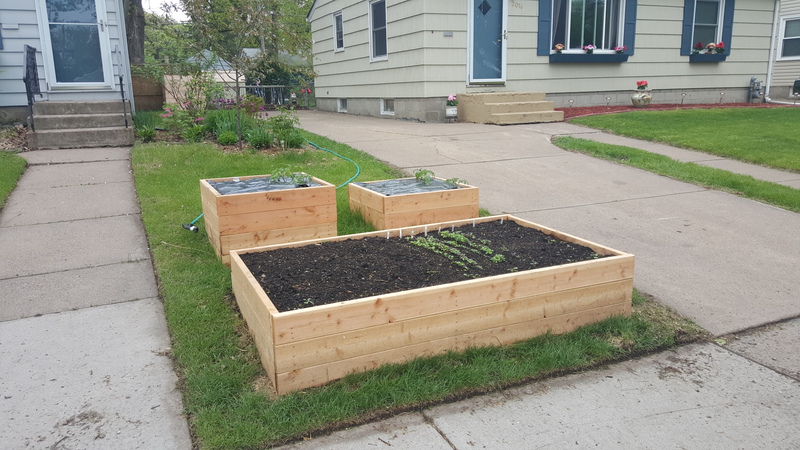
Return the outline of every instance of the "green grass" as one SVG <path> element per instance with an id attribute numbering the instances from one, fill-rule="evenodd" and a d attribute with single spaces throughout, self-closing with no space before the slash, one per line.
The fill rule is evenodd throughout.
<path id="1" fill-rule="evenodd" d="M 609 131 L 621 135 L 641 139 L 666 143 L 674 146 L 692 149 L 733 159 L 785 170 L 800 172 L 800 135 L 795 124 L 800 123 L 800 108 L 722 108 L 718 109 L 690 109 L 670 111 L 647 111 L 593 116 L 573 119 L 569 122 Z"/>
<path id="2" fill-rule="evenodd" d="M 554 140 L 555 145 L 566 150 L 575 151 L 638 168 L 679 180 L 739 195 L 796 212 L 800 212 L 800 190 L 774 183 L 756 179 L 750 176 L 738 174 L 689 162 L 680 162 L 666 156 L 628 147 L 606 144 L 588 140 L 570 137 L 561 137 Z"/>
<path id="3" fill-rule="evenodd" d="M 209 144 L 175 145 L 157 143 L 138 145 L 132 151 L 136 186 L 158 276 L 186 408 L 198 446 L 205 448 L 260 448 L 401 412 L 550 376 L 592 368 L 605 363 L 674 346 L 682 339 L 697 339 L 703 332 L 636 293 L 635 312 L 630 318 L 613 318 L 561 336 L 547 335 L 506 347 L 477 349 L 415 360 L 406 364 L 391 365 L 366 373 L 352 375 L 319 388 L 308 389 L 279 397 L 269 394 L 267 379 L 245 325 L 235 309 L 229 269 L 218 261 L 203 232 L 194 234 L 180 227 L 201 213 L 198 179 L 265 174 L 287 165 L 340 186 L 356 173 L 353 164 L 322 150 L 291 151 L 271 156 L 247 152 L 225 155 Z M 304 132 L 308 140 L 356 161 L 361 168 L 360 181 L 397 177 L 401 175 L 370 156 L 324 138 Z M 347 207 L 346 189 L 338 189 L 339 234 L 368 231 L 370 227 Z"/>
<path id="4" fill-rule="evenodd" d="M 16 186 L 17 182 L 24 172 L 26 168 L 26 160 L 13 152 L 5 151 L 0 151 L 0 209 L 4 208 L 7 198 Z"/>

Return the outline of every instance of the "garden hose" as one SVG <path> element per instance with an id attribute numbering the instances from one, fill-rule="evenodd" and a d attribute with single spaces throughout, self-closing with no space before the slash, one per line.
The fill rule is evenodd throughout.
<path id="1" fill-rule="evenodd" d="M 356 174 L 341 185 L 336 187 L 337 190 L 347 185 L 359 176 L 361 171 L 360 166 L 356 162 L 351 159 L 341 155 L 329 149 L 324 148 L 312 142 L 307 140 L 309 144 L 321 150 L 327 151 L 340 158 L 350 162 L 355 165 L 356 169 Z M 203 214 L 201 214 L 188 224 L 182 224 L 182 227 L 187 230 L 195 232 L 198 232 L 198 228 L 195 224 L 199 219 L 203 217 Z"/>

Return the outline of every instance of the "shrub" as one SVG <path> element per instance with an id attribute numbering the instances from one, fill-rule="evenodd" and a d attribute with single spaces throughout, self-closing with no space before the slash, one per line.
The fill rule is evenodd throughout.
<path id="1" fill-rule="evenodd" d="M 143 142 L 149 142 L 155 139 L 156 132 L 155 128 L 151 126 L 142 126 L 141 128 L 137 127 L 136 132 Z"/>
<path id="2" fill-rule="evenodd" d="M 276 135 L 277 134 L 283 131 L 293 130 L 295 126 L 299 124 L 299 119 L 296 112 L 292 109 L 283 107 L 279 107 L 280 114 L 272 116 L 267 119 L 267 123 Z"/>
<path id="3" fill-rule="evenodd" d="M 169 104 L 165 104 L 163 108 L 164 113 L 160 115 L 165 126 L 170 132 L 181 132 L 187 128 L 191 127 L 193 124 L 193 119 L 189 111 L 182 109 L 179 105 Z"/>
<path id="4" fill-rule="evenodd" d="M 291 130 L 286 130 L 276 131 L 276 138 L 280 145 L 281 141 L 283 146 L 289 148 L 301 148 L 305 144 L 305 140 L 302 135 L 298 132 L 293 129 Z"/>
<path id="5" fill-rule="evenodd" d="M 182 137 L 187 141 L 192 143 L 196 143 L 204 141 L 206 131 L 203 125 L 196 124 L 190 128 L 185 129 L 182 134 Z"/>
<path id="6" fill-rule="evenodd" d="M 228 130 L 230 131 L 224 131 L 217 135 L 217 143 L 220 145 L 235 145 L 238 141 L 237 132 Z"/>
<path id="7" fill-rule="evenodd" d="M 246 135 L 246 139 L 250 145 L 258 149 L 266 149 L 272 147 L 274 139 L 273 135 L 269 131 L 266 127 L 261 126 L 259 127 L 255 127 L 248 131 Z"/>

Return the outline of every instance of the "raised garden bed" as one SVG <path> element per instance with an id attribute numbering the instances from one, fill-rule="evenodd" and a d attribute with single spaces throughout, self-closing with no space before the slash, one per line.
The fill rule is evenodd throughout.
<path id="1" fill-rule="evenodd" d="M 230 250 L 335 236 L 337 232 L 337 219 L 335 186 L 322 180 L 312 177 L 302 186 L 270 180 L 270 175 L 207 179 L 199 180 L 206 233 L 217 254 L 225 264 L 230 264 Z"/>
<path id="2" fill-rule="evenodd" d="M 379 230 L 479 217 L 479 197 L 478 188 L 464 183 L 449 184 L 440 178 L 433 178 L 429 186 L 412 178 L 401 178 L 401 179 L 354 183 L 348 185 L 349 204 L 351 210 L 360 212 L 366 221 Z"/>
<path id="3" fill-rule="evenodd" d="M 475 346 L 505 345 L 549 332 L 561 333 L 616 315 L 630 314 L 634 271 L 634 256 L 507 215 L 427 225 L 231 251 L 232 284 L 238 305 L 254 337 L 264 367 L 276 390 L 280 394 L 327 383 L 351 373 L 372 369 L 384 364 L 404 362 L 420 356 L 428 356 Z M 593 259 L 546 267 L 519 271 L 486 277 L 358 298 L 321 305 L 312 298 L 310 307 L 281 312 L 258 281 L 269 276 L 269 271 L 253 272 L 243 259 L 251 255 L 291 248 L 301 261 L 304 248 L 321 249 L 336 254 L 338 242 L 379 237 L 385 240 L 437 232 L 438 230 L 473 224 L 497 224 L 515 223 L 527 229 L 538 230 L 555 239 L 587 247 L 595 254 Z M 398 266 L 406 263 L 425 265 L 425 261 L 397 261 Z M 340 281 L 341 290 L 349 290 L 349 283 Z M 364 268 L 370 264 L 368 256 L 363 256 Z M 360 273 L 359 267 L 352 267 L 351 272 Z"/>

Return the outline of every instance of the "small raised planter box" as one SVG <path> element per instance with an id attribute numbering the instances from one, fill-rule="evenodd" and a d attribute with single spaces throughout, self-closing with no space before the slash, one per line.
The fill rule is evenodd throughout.
<path id="1" fill-rule="evenodd" d="M 374 369 L 384 364 L 405 362 L 414 358 L 480 346 L 505 345 L 549 332 L 561 333 L 616 315 L 628 315 L 631 310 L 634 267 L 634 256 L 507 215 L 413 227 L 241 250 L 231 251 L 232 284 L 237 302 L 257 345 L 263 365 L 277 392 L 283 394 L 303 388 L 321 385 L 351 373 Z M 602 258 L 404 291 L 284 312 L 279 312 L 239 255 L 287 247 L 296 248 L 324 242 L 379 236 L 408 236 L 443 227 L 504 220 L 539 230 L 554 238 L 588 247 Z"/>
<path id="2" fill-rule="evenodd" d="M 379 230 L 479 217 L 479 188 L 458 182 L 454 187 L 440 178 L 433 178 L 431 185 L 425 185 L 412 177 L 392 180 L 386 180 L 349 184 L 348 189 L 350 209 L 361 213 L 365 220 Z"/>
<path id="3" fill-rule="evenodd" d="M 270 183 L 270 175 L 207 179 L 200 180 L 200 186 L 205 228 L 208 237 L 217 254 L 225 264 L 230 264 L 230 250 L 335 236 L 337 235 L 337 219 L 335 185 L 310 176 L 308 186 L 298 186 L 291 184 Z"/>

